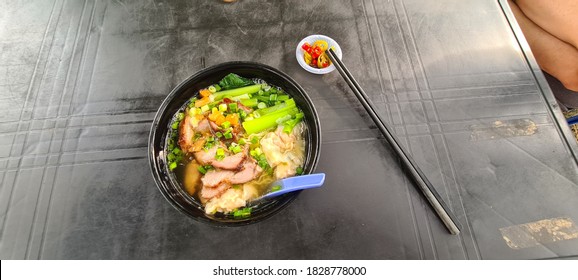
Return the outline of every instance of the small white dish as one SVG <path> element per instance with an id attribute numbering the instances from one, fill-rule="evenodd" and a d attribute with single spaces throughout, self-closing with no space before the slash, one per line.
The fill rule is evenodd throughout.
<path id="1" fill-rule="evenodd" d="M 305 42 L 310 43 L 308 44 L 313 45 L 315 41 L 320 40 L 324 40 L 329 44 L 329 48 L 334 47 L 334 50 L 340 60 L 342 57 L 342 51 L 340 47 L 335 40 L 327 36 L 323 35 L 315 34 L 316 35 L 311 35 L 301 40 L 297 46 L 296 51 L 296 58 L 301 67 L 307 71 L 314 74 L 326 74 L 331 72 L 336 69 L 332 62 L 331 65 L 325 68 L 315 68 L 310 66 L 305 62 L 304 57 L 304 51 L 301 47 Z"/>

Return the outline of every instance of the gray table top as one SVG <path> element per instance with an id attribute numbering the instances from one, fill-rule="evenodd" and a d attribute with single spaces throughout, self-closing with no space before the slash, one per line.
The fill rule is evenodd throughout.
<path id="1" fill-rule="evenodd" d="M 0 258 L 5 259 L 495 259 L 530 259 L 572 257 L 578 255 L 578 184 L 576 146 L 540 70 L 503 1 L 462 1 L 452 0 L 274 1 L 240 0 L 231 5 L 216 1 L 87 1 L 39 0 L 24 2 L 0 2 Z M 245 227 L 218 228 L 196 222 L 171 207 L 155 186 L 147 159 L 147 141 L 152 119 L 162 100 L 176 84 L 204 67 L 232 60 L 257 61 L 285 71 L 305 88 L 319 110 L 323 139 L 318 171 L 328 174 L 324 188 L 303 192 L 291 205 L 270 219 Z M 395 128 L 398 135 L 464 226 L 461 235 L 450 236 L 400 166 L 397 158 L 336 71 L 322 76 L 306 73 L 295 61 L 296 43 L 309 34 L 326 34 L 341 44 L 344 61 L 377 106 L 383 119 Z"/>

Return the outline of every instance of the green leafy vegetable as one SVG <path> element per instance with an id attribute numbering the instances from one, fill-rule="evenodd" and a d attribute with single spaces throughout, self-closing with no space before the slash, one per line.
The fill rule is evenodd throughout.
<path id="1" fill-rule="evenodd" d="M 219 82 L 219 86 L 220 86 L 222 90 L 225 90 L 238 88 L 255 84 L 252 80 L 242 77 L 234 73 L 231 73 L 226 76 Z"/>
<path id="2" fill-rule="evenodd" d="M 288 106 L 284 108 L 273 113 L 268 114 L 257 119 L 252 120 L 243 122 L 242 125 L 248 135 L 249 134 L 258 133 L 277 126 L 277 120 L 280 118 L 285 117 L 285 115 L 289 115 L 293 116 L 299 112 L 299 109 L 294 106 Z"/>
<path id="3" fill-rule="evenodd" d="M 240 101 L 242 105 L 246 106 L 247 107 L 255 107 L 257 106 L 259 101 L 255 98 L 251 98 L 253 99 L 248 99 L 242 100 Z"/>
<path id="4" fill-rule="evenodd" d="M 226 97 L 231 98 L 238 96 L 240 96 L 246 94 L 251 94 L 256 93 L 259 89 L 260 85 L 251 85 L 249 86 L 248 86 L 232 89 L 220 91 L 213 94 L 214 100 L 215 102 L 220 100 Z"/>
<path id="5" fill-rule="evenodd" d="M 286 133 L 291 133 L 293 129 L 303 118 L 304 114 L 300 112 L 296 114 L 294 119 L 291 119 L 284 122 L 284 126 L 283 131 Z"/>

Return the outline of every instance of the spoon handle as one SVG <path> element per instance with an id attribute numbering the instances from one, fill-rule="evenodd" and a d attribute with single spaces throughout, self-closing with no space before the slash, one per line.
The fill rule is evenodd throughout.
<path id="1" fill-rule="evenodd" d="M 325 173 L 317 173 L 315 174 L 311 174 L 292 177 L 287 178 L 276 182 L 275 184 L 280 185 L 281 189 L 277 191 L 269 193 L 261 197 L 260 199 L 270 198 L 282 195 L 294 191 L 307 189 L 314 188 L 322 186 L 325 180 Z"/>

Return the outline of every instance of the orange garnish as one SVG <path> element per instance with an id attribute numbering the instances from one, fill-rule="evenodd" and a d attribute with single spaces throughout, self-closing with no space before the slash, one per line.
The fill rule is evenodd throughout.
<path id="1" fill-rule="evenodd" d="M 226 116 L 226 121 L 230 122 L 231 125 L 236 126 L 239 124 L 238 119 L 238 114 L 230 114 Z"/>
<path id="2" fill-rule="evenodd" d="M 209 120 L 214 121 L 212 122 L 216 122 L 217 119 L 221 114 L 222 116 L 221 112 L 217 111 L 215 112 L 214 112 L 210 114 L 209 115 Z"/>
<path id="3" fill-rule="evenodd" d="M 201 107 L 208 104 L 209 102 L 210 104 L 210 99 L 208 97 L 204 97 L 200 99 L 195 102 L 195 107 Z"/>
<path id="4" fill-rule="evenodd" d="M 207 89 L 203 89 L 201 90 L 200 91 L 200 95 L 203 97 L 207 97 L 212 93 Z"/>
<path id="5" fill-rule="evenodd" d="M 227 119 L 221 114 L 219 114 L 219 115 L 215 121 L 215 123 L 219 126 L 221 126 L 224 121 L 225 123 L 225 119 Z"/>

